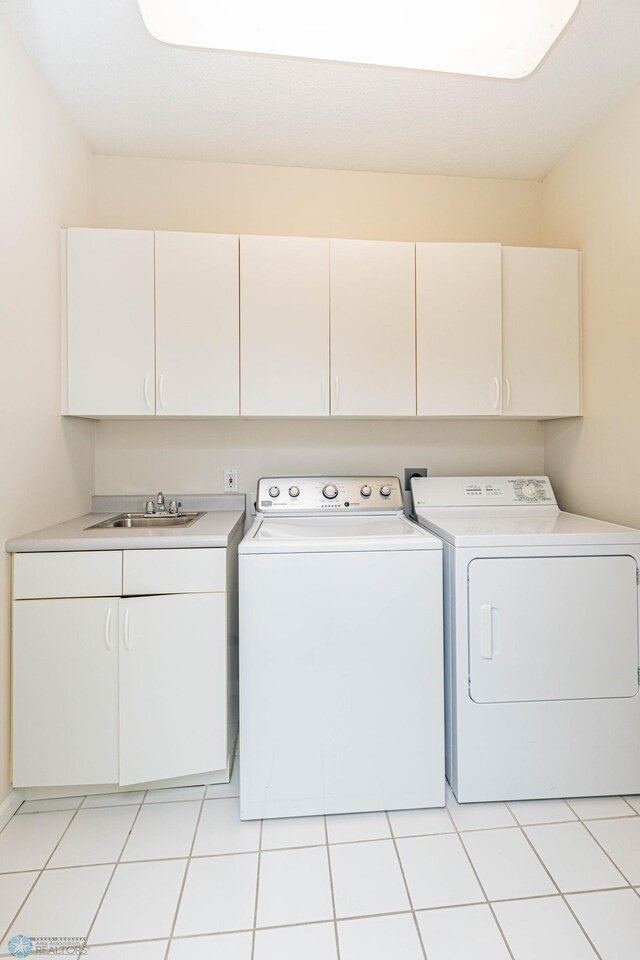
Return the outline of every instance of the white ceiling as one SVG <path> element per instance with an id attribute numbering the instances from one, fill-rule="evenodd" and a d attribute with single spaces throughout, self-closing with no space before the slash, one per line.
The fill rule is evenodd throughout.
<path id="1" fill-rule="evenodd" d="M 525 80 L 495 80 L 385 68 L 274 58 L 172 47 L 155 40 L 146 32 L 135 0 L 3 0 L 0 9 L 55 92 L 81 127 L 96 153 L 314 167 L 439 174 L 542 179 L 565 151 L 640 79 L 640 0 L 582 0 L 575 18 L 537 71 Z"/>

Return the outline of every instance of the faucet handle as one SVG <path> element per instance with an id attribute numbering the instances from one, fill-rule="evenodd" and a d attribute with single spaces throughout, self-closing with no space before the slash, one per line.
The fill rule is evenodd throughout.
<path id="1" fill-rule="evenodd" d="M 153 500 L 148 500 L 145 504 L 145 515 L 151 515 L 155 513 L 155 508 Z"/>
<path id="2" fill-rule="evenodd" d="M 169 507 L 169 513 L 177 515 L 179 512 L 179 508 L 181 504 L 175 500 L 171 500 Z"/>

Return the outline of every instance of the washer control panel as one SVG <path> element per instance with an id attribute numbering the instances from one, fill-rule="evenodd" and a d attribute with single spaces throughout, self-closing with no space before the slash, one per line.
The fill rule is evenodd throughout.
<path id="1" fill-rule="evenodd" d="M 259 479 L 256 502 L 256 512 L 264 514 L 302 514 L 361 513 L 378 514 L 403 512 L 404 504 L 400 480 L 396 477 L 277 477 Z"/>
<path id="2" fill-rule="evenodd" d="M 543 476 L 527 477 L 441 477 L 413 478 L 412 485 L 414 507 L 483 507 L 556 506 L 556 500 L 549 479 Z"/>

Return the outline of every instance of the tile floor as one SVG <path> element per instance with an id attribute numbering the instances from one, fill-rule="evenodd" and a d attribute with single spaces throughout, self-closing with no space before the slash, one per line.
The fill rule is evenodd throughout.
<path id="1" fill-rule="evenodd" d="M 26 802 L 0 834 L 0 956 L 8 956 L 8 935 L 88 937 L 90 960 L 420 960 L 638 960 L 640 948 L 640 797 L 459 805 L 449 791 L 447 808 L 247 823 L 238 819 L 237 768 L 229 785 L 160 790 L 94 797 Z"/>

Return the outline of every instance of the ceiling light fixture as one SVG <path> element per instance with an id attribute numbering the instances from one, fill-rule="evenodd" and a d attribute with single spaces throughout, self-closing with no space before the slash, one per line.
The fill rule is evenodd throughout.
<path id="1" fill-rule="evenodd" d="M 511 79 L 526 77 L 538 66 L 576 11 L 580 0 L 322 0 L 312 5 L 301 0 L 137 0 L 146 26 L 155 38 L 169 44 L 228 51 L 385 66 Z"/>

